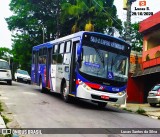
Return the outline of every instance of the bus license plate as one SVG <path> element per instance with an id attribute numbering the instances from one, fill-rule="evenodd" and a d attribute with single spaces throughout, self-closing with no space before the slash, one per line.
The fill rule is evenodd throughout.
<path id="1" fill-rule="evenodd" d="M 108 100 L 109 98 L 109 96 L 101 95 L 101 98 L 104 99 Z"/>

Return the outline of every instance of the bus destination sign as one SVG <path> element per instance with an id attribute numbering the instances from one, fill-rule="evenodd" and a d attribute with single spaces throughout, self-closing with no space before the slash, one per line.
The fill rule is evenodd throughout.
<path id="1" fill-rule="evenodd" d="M 118 43 L 113 42 L 100 38 L 94 37 L 96 36 L 91 36 L 90 39 L 91 42 L 104 45 L 107 46 L 111 46 L 109 47 L 115 48 L 121 50 L 125 50 L 125 46 Z"/>

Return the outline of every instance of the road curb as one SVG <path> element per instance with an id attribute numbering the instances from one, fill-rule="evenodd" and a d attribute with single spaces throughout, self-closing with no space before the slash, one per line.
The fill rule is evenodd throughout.
<path id="1" fill-rule="evenodd" d="M 147 116 L 150 117 L 154 119 L 158 119 L 157 120 L 160 118 L 158 116 L 150 115 Z"/>

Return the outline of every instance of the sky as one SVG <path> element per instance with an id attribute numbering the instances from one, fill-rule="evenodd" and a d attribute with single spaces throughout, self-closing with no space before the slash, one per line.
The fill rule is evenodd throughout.
<path id="1" fill-rule="evenodd" d="M 5 18 L 6 18 L 12 15 L 12 13 L 9 9 L 9 6 L 10 0 L 0 0 L 1 1 L 0 4 L 0 47 L 12 48 L 11 33 L 8 29 L 7 24 L 5 20 Z M 155 13 L 159 11 L 160 11 L 160 0 L 135 0 L 137 1 L 132 4 L 132 12 L 136 12 L 137 15 L 139 13 L 137 13 L 138 11 L 134 9 L 137 8 L 143 8 L 149 7 L 149 10 L 145 11 L 146 12 L 151 12 Z M 124 21 L 126 20 L 126 12 L 127 11 L 123 10 L 123 0 L 114 0 L 114 3 L 117 8 L 117 13 L 119 18 Z M 132 23 L 141 21 L 150 16 L 135 15 L 131 17 L 131 19 Z M 139 1 L 146 1 L 146 6 L 141 6 L 139 5 Z M 140 13 L 142 11 L 141 9 Z"/>
<path id="2" fill-rule="evenodd" d="M 7 24 L 5 20 L 5 18 L 6 18 L 12 15 L 12 12 L 9 10 L 9 6 L 10 0 L 0 0 L 0 47 L 6 47 L 11 49 L 11 42 L 12 44 L 11 39 L 11 33 L 8 29 Z"/>

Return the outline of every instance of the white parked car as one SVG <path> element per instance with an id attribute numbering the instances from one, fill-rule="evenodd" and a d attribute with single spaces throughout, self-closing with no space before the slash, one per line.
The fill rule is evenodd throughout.
<path id="1" fill-rule="evenodd" d="M 7 81 L 8 86 L 9 85 L 12 85 L 12 79 L 11 70 L 8 62 L 2 59 L 0 59 L 0 81 Z"/>
<path id="2" fill-rule="evenodd" d="M 18 82 L 22 82 L 29 83 L 30 85 L 31 81 L 31 78 L 27 71 L 18 69 L 15 73 L 14 76 L 16 81 Z"/>
<path id="3" fill-rule="evenodd" d="M 149 91 L 147 99 L 149 104 L 151 105 L 149 106 L 153 106 L 153 107 L 157 105 L 155 104 L 160 104 L 160 84 L 156 84 L 151 90 L 152 91 Z"/>

